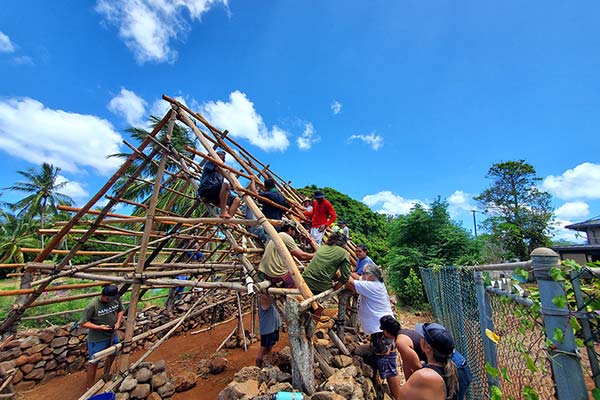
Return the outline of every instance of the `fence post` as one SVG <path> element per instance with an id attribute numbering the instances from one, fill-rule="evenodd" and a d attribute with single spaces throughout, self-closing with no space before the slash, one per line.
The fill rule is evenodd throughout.
<path id="1" fill-rule="evenodd" d="M 554 379 L 556 395 L 559 400 L 580 400 L 588 399 L 585 383 L 573 332 L 570 323 L 570 313 L 567 305 L 558 308 L 552 301 L 556 298 L 565 297 L 565 292 L 561 283 L 554 280 L 550 275 L 551 268 L 560 266 L 559 255 L 552 250 L 547 248 L 537 248 L 531 254 L 533 272 L 538 284 L 541 303 L 541 314 L 544 324 L 546 336 L 552 343 L 548 350 Z M 556 335 L 558 331 L 562 331 L 562 335 Z"/>
<path id="2" fill-rule="evenodd" d="M 485 334 L 486 328 L 493 332 L 494 328 L 493 319 L 491 306 L 485 290 L 483 275 L 482 271 L 474 271 L 474 276 L 479 314 L 479 320 L 481 328 L 481 334 L 485 359 L 485 363 L 489 364 L 492 368 L 497 368 L 497 359 L 496 344 Z M 488 390 L 493 386 L 500 387 L 499 379 L 487 373 Z"/>

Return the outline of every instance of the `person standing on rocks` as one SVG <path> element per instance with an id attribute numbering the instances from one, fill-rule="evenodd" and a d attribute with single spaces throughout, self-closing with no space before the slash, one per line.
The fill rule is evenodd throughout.
<path id="1" fill-rule="evenodd" d="M 392 395 L 397 399 L 400 388 L 400 378 L 398 374 L 396 356 L 396 348 L 393 339 L 386 337 L 380 326 L 380 320 L 382 316 L 393 314 L 390 301 L 380 268 L 372 263 L 365 266 L 361 277 L 353 273 L 347 282 L 346 287 L 359 295 L 359 318 L 363 332 L 370 336 L 370 344 L 356 347 L 355 354 L 363 356 L 366 362 L 376 368 L 381 378 L 386 379 Z"/>
<path id="2" fill-rule="evenodd" d="M 119 342 L 119 337 L 116 331 L 120 328 L 124 314 L 124 310 L 119 295 L 119 291 L 117 287 L 113 285 L 108 285 L 103 287 L 100 297 L 91 301 L 85 309 L 79 322 L 81 327 L 89 329 L 87 340 L 87 348 L 90 361 L 87 368 L 87 387 L 91 387 L 95 381 L 97 368 L 97 364 L 91 362 L 94 355 L 98 352 L 106 349 Z M 108 379 L 111 366 L 116 356 L 112 355 L 106 358 L 105 366 L 104 377 Z"/>
<path id="3" fill-rule="evenodd" d="M 281 325 L 281 319 L 278 311 L 273 304 L 273 300 L 270 296 L 261 294 L 259 297 L 259 305 L 258 309 L 259 319 L 259 329 L 261 344 L 256 360 L 256 367 L 263 368 L 264 359 L 271 351 L 273 347 L 279 340 L 279 329 Z"/>

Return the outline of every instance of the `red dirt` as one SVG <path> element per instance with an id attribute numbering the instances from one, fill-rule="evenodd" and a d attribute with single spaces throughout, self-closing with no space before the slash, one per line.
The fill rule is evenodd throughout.
<path id="1" fill-rule="evenodd" d="M 176 336 L 166 341 L 149 356 L 148 361 L 157 361 L 163 359 L 167 362 L 167 371 L 171 376 L 186 370 L 196 372 L 196 367 L 201 359 L 210 358 L 216 349 L 236 325 L 236 320 L 220 325 L 213 330 L 194 335 Z M 216 375 L 211 375 L 206 379 L 200 378 L 194 388 L 188 391 L 175 394 L 172 399 L 216 399 L 219 393 L 232 379 L 234 374 L 245 366 L 254 365 L 256 355 L 260 345 L 258 341 L 249 346 L 247 353 L 243 349 L 223 350 L 219 354 L 228 359 L 227 367 L 223 373 Z M 18 393 L 18 399 L 23 400 L 53 399 L 70 400 L 77 400 L 85 391 L 85 371 L 75 373 L 56 378 L 45 384 L 25 392 Z M 416 316 L 411 313 L 400 313 L 400 320 L 403 326 L 413 327 L 415 323 L 431 320 L 431 316 L 427 314 Z M 273 350 L 278 351 L 288 344 L 287 334 L 283 334 Z M 144 351 L 137 351 L 130 359 L 135 360 L 142 355 Z M 250 325 L 250 316 L 246 315 L 244 323 L 247 330 Z"/>
<path id="2" fill-rule="evenodd" d="M 167 373 L 174 375 L 185 370 L 196 372 L 196 367 L 201 359 L 210 358 L 216 349 L 236 325 L 237 321 L 234 321 L 218 326 L 213 330 L 194 335 L 177 336 L 170 339 L 160 346 L 149 356 L 148 361 L 157 361 L 163 358 L 167 364 Z M 174 395 L 172 399 L 216 399 L 219 392 L 232 380 L 234 373 L 246 366 L 253 365 L 260 345 L 257 341 L 251 345 L 246 353 L 243 349 L 224 349 L 220 351 L 220 355 L 228 359 L 227 367 L 223 373 L 216 375 L 209 375 L 208 379 L 198 379 L 196 387 L 188 391 Z M 45 384 L 28 391 L 19 393 L 17 398 L 25 400 L 48 399 L 77 400 L 85 391 L 85 371 L 75 373 L 56 378 Z M 285 333 L 273 350 L 279 351 L 289 343 Z M 142 355 L 144 351 L 138 351 L 130 358 L 133 360 Z M 250 316 L 246 316 L 244 323 L 246 328 L 250 326 Z"/>

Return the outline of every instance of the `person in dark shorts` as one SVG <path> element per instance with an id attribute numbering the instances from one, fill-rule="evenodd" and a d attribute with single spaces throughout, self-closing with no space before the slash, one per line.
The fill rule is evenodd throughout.
<path id="1" fill-rule="evenodd" d="M 207 161 L 203 168 L 198 190 L 198 196 L 202 199 L 210 203 L 220 207 L 220 216 L 224 218 L 232 218 L 240 204 L 240 199 L 233 196 L 230 192 L 231 186 L 229 182 L 224 179 L 216 164 L 211 161 Z M 215 150 L 223 162 L 225 160 L 225 151 L 221 149 Z"/>
<path id="2" fill-rule="evenodd" d="M 256 360 L 256 366 L 262 369 L 264 359 L 271 351 L 273 347 L 279 340 L 279 329 L 281 325 L 281 319 L 279 313 L 273 303 L 273 299 L 267 295 L 259 295 L 259 329 L 261 344 Z"/>
<path id="3" fill-rule="evenodd" d="M 87 367 L 87 387 L 91 387 L 94 383 L 97 369 L 97 364 L 91 362 L 95 354 L 119 342 L 119 338 L 116 332 L 120 327 L 124 314 L 124 310 L 119 296 L 119 292 L 117 287 L 113 285 L 108 285 L 103 287 L 100 297 L 91 301 L 85 309 L 79 322 L 81 327 L 89 329 L 87 340 L 88 353 L 90 362 Z M 106 359 L 104 377 L 108 377 L 114 358 L 113 354 Z"/>

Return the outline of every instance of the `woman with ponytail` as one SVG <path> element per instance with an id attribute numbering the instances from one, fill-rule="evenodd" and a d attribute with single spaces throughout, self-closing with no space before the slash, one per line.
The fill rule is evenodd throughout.
<path id="1" fill-rule="evenodd" d="M 435 323 L 417 324 L 414 329 L 422 336 L 421 343 L 421 348 L 426 355 L 427 361 L 425 365 L 410 376 L 405 385 L 401 387 L 396 400 L 452 400 L 457 398 L 458 388 L 458 377 L 456 365 L 451 360 L 454 350 L 454 341 L 449 331 L 442 325 Z"/>

